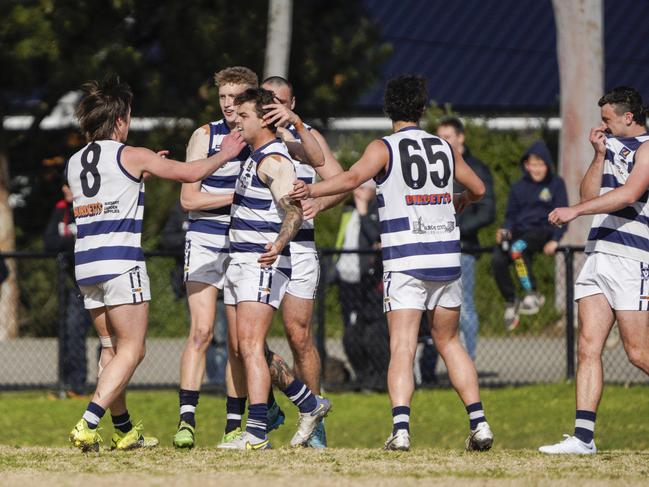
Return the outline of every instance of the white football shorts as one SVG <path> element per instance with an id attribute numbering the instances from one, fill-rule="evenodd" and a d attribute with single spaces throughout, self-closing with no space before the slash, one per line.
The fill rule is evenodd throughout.
<path id="1" fill-rule="evenodd" d="M 576 301 L 582 298 L 598 294 L 604 294 L 612 309 L 622 311 L 636 311 L 649 310 L 649 263 L 642 262 L 620 256 L 598 252 L 589 254 L 575 284 L 574 297 Z"/>
<path id="2" fill-rule="evenodd" d="M 281 271 L 273 267 L 262 268 L 260 265 L 252 263 L 230 263 L 227 269 L 225 283 L 223 290 L 224 304 L 229 305 L 235 305 L 244 301 L 253 301 L 267 304 L 278 310 L 289 283 L 289 277 Z"/>
<path id="3" fill-rule="evenodd" d="M 296 297 L 311 300 L 315 299 L 319 282 L 320 272 L 320 267 L 317 253 L 310 252 L 300 253 L 291 252 L 291 263 L 292 271 L 290 280 L 286 292 Z"/>
<path id="4" fill-rule="evenodd" d="M 401 272 L 385 272 L 383 276 L 383 307 L 385 312 L 401 309 L 408 309 L 431 310 L 438 306 L 449 308 L 459 307 L 462 302 L 462 291 L 461 278 L 450 281 L 425 281 Z"/>
<path id="5" fill-rule="evenodd" d="M 192 281 L 204 283 L 220 289 L 224 287 L 225 275 L 229 259 L 229 255 L 224 252 L 216 252 L 200 245 L 193 243 L 191 239 L 187 239 L 185 243 L 184 274 L 184 282 Z"/>
<path id="6" fill-rule="evenodd" d="M 150 285 L 146 267 L 137 266 L 114 278 L 107 281 L 89 285 L 80 286 L 80 290 L 84 298 L 84 307 L 87 309 L 93 309 L 105 306 L 113 306 L 125 304 L 134 304 L 151 300 Z"/>

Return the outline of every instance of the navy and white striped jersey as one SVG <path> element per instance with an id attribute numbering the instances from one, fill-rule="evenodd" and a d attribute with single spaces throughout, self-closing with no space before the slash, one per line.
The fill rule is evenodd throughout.
<path id="1" fill-rule="evenodd" d="M 229 236 L 230 240 L 230 255 L 232 263 L 256 263 L 260 255 L 265 252 L 265 245 L 276 240 L 281 227 L 284 216 L 276 205 L 269 187 L 258 178 L 258 165 L 266 157 L 272 155 L 279 155 L 291 160 L 288 150 L 283 142 L 279 139 L 275 139 L 255 150 L 244 163 L 240 175 L 237 180 L 232 210 Z M 273 265 L 290 278 L 291 272 L 290 245 L 287 245 Z"/>
<path id="2" fill-rule="evenodd" d="M 228 252 L 229 244 L 228 236 L 230 220 L 231 207 L 227 206 L 216 209 L 192 211 L 188 214 L 189 226 L 186 235 L 186 239 L 215 252 Z M 212 194 L 230 194 L 234 192 L 236 181 L 241 169 L 241 164 L 249 157 L 250 149 L 246 146 L 235 159 L 230 160 L 201 182 L 201 191 Z M 231 132 L 224 118 L 218 121 L 209 123 L 210 136 L 207 156 L 211 156 L 219 152 L 223 138 Z"/>
<path id="3" fill-rule="evenodd" d="M 598 214 L 594 216 L 585 249 L 587 253 L 599 252 L 621 256 L 644 262 L 649 262 L 649 191 L 647 191 L 633 204 L 610 214 Z M 624 185 L 634 166 L 635 154 L 641 144 L 649 139 L 649 133 L 640 136 L 623 138 L 613 137 L 608 137 L 606 141 L 606 153 L 600 191 L 600 196 L 620 186 Z"/>
<path id="4" fill-rule="evenodd" d="M 316 253 L 315 238 L 314 219 L 305 220 L 294 239 L 290 243 L 291 253 Z M 295 167 L 297 178 L 308 184 L 312 184 L 316 182 L 316 171 L 312 166 L 293 160 Z M 287 129 L 299 143 L 301 141 L 297 131 L 293 125 L 289 125 Z M 310 125 L 304 124 L 307 129 L 311 130 Z"/>
<path id="5" fill-rule="evenodd" d="M 125 170 L 121 163 L 120 156 L 125 144 L 111 140 L 91 142 L 71 157 L 66 168 L 66 176 L 73 195 L 73 209 L 77 226 L 77 238 L 75 244 L 75 274 L 78 285 L 88 285 L 106 281 L 118 276 L 137 266 L 146 269 L 141 244 L 141 236 L 144 205 L 144 182 L 135 178 Z"/>
<path id="6" fill-rule="evenodd" d="M 389 164 L 385 174 L 376 178 L 383 262 L 385 272 L 395 271 L 405 273 L 424 281 L 446 281 L 460 278 L 460 232 L 456 224 L 453 200 L 454 161 L 453 151 L 447 142 L 416 127 L 409 126 L 391 135 L 381 138 L 388 148 L 390 156 Z"/>

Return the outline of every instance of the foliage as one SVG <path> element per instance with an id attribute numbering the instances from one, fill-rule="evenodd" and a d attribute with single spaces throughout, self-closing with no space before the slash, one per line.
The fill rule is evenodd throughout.
<path id="1" fill-rule="evenodd" d="M 13 175 L 24 174 L 30 177 L 31 196 L 27 207 L 16 214 L 20 226 L 24 226 L 20 247 L 39 234 L 47 216 L 40 209 L 57 198 L 58 177 L 63 161 L 83 143 L 65 131 L 47 132 L 39 129 L 39 121 L 50 112 L 62 95 L 78 88 L 85 80 L 101 78 L 108 72 L 118 72 L 131 86 L 135 95 L 133 113 L 138 116 L 189 117 L 198 125 L 220 117 L 212 78 L 213 72 L 230 65 L 246 65 L 261 75 L 263 69 L 268 4 L 266 0 L 251 0 L 242 11 L 224 0 L 200 0 L 191 2 L 114 0 L 91 1 L 49 0 L 10 1 L 0 3 L 0 16 L 4 19 L 0 28 L 0 64 L 10 69 L 0 70 L 0 113 L 33 114 L 37 119 L 30 130 L 9 134 L 0 128 L 0 152 L 9 152 Z M 377 79 L 379 64 L 390 52 L 389 46 L 379 43 L 379 30 L 370 22 L 361 1 L 327 1 L 295 2 L 290 75 L 300 100 L 300 113 L 307 118 L 326 117 L 345 109 Z M 184 159 L 184 146 L 193 127 L 177 126 L 140 135 L 132 132 L 129 143 L 176 149 L 171 154 Z M 158 218 L 155 225 L 147 222 L 147 231 L 154 236 L 161 222 Z M 162 211 L 171 203 L 167 199 L 155 202 Z M 169 189 L 161 189 L 159 196 L 170 196 Z"/>

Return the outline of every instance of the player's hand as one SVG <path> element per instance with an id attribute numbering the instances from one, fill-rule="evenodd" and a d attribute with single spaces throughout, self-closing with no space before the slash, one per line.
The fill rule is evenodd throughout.
<path id="1" fill-rule="evenodd" d="M 293 184 L 293 189 L 288 195 L 291 199 L 296 200 L 303 200 L 307 199 L 311 197 L 309 185 L 307 185 L 304 181 L 300 180 L 296 180 Z"/>
<path id="2" fill-rule="evenodd" d="M 268 242 L 265 247 L 266 252 L 261 255 L 258 260 L 262 267 L 270 267 L 275 261 L 279 255 L 282 249 L 278 246 L 276 242 Z"/>
<path id="3" fill-rule="evenodd" d="M 170 151 L 168 150 L 161 150 L 156 152 L 156 154 L 160 157 L 165 158 L 169 155 Z"/>
<path id="4" fill-rule="evenodd" d="M 510 240 L 511 238 L 511 234 L 510 230 L 503 228 L 501 228 L 496 231 L 496 240 L 499 245 L 503 240 Z"/>
<path id="5" fill-rule="evenodd" d="M 314 219 L 321 210 L 322 212 L 322 207 L 320 203 L 317 199 L 308 199 L 302 201 L 303 219 L 306 220 Z"/>
<path id="6" fill-rule="evenodd" d="M 559 227 L 570 222 L 575 219 L 578 215 L 577 211 L 572 207 L 563 207 L 554 209 L 548 216 L 549 223 Z"/>
<path id="7" fill-rule="evenodd" d="M 592 128 L 590 132 L 589 139 L 595 151 L 599 155 L 605 155 L 606 151 L 606 132 L 607 128 L 605 124 L 603 123 L 596 127 Z"/>
<path id="8" fill-rule="evenodd" d="M 298 125 L 301 121 L 300 117 L 284 105 L 279 103 L 273 103 L 275 104 L 264 105 L 262 108 L 270 111 L 264 115 L 263 119 L 268 124 L 274 124 L 279 127 L 284 127 L 290 124 L 294 125 Z"/>
<path id="9" fill-rule="evenodd" d="M 547 255 L 554 255 L 558 246 L 559 245 L 557 241 L 551 240 L 545 244 L 543 248 L 543 252 Z"/>
<path id="10" fill-rule="evenodd" d="M 229 160 L 234 159 L 243 149 L 246 145 L 246 144 L 240 132 L 238 131 L 232 131 L 222 139 L 220 149 L 220 153 L 224 155 Z"/>
<path id="11" fill-rule="evenodd" d="M 454 193 L 453 198 L 453 203 L 455 208 L 456 214 L 461 214 L 466 208 L 470 204 L 470 200 L 469 200 L 465 191 L 459 193 Z"/>

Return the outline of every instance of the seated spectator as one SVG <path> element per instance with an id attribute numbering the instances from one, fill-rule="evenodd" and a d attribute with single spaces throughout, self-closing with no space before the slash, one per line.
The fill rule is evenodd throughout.
<path id="1" fill-rule="evenodd" d="M 542 250 L 547 255 L 554 254 L 567 227 L 556 227 L 549 224 L 547 217 L 554 208 L 568 206 L 566 188 L 563 179 L 552 172 L 553 161 L 545 142 L 537 141 L 526 151 L 521 159 L 523 177 L 513 184 L 509 194 L 503 227 L 497 230 L 496 239 L 499 245 L 494 250 L 492 264 L 494 277 L 505 302 L 504 320 L 506 328 L 509 332 L 518 326 L 520 314 L 527 315 L 538 313 L 546 298 L 538 292 L 532 269 L 532 256 Z M 516 259 L 517 273 L 525 294 L 522 299 L 517 297 L 509 266 Z"/>

